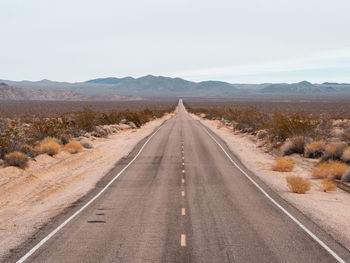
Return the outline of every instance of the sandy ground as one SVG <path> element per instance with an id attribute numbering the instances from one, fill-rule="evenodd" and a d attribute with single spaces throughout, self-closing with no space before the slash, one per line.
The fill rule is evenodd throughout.
<path id="1" fill-rule="evenodd" d="M 40 155 L 36 157 L 36 161 L 30 161 L 29 167 L 24 170 L 14 167 L 0 168 L 0 260 L 10 249 L 15 247 L 28 238 L 42 225 L 72 203 L 77 200 L 94 187 L 97 182 L 123 157 L 127 156 L 136 145 L 141 140 L 147 136 L 166 119 L 170 118 L 170 114 L 160 119 L 154 120 L 135 130 L 129 129 L 123 130 L 107 138 L 99 138 L 91 142 L 94 148 L 92 149 L 85 149 L 81 152 L 73 155 L 62 151 L 57 155 L 53 157 L 46 155 Z"/>
<path id="2" fill-rule="evenodd" d="M 338 188 L 335 192 L 325 193 L 318 188 L 322 181 L 311 178 L 311 171 L 318 160 L 307 159 L 296 155 L 292 156 L 296 164 L 293 172 L 279 172 L 271 171 L 271 165 L 277 157 L 263 151 L 263 147 L 258 147 L 263 143 L 255 138 L 255 136 L 235 133 L 231 129 L 224 127 L 218 129 L 221 125 L 216 121 L 201 119 L 202 123 L 213 131 L 218 135 L 226 142 L 230 149 L 246 166 L 251 171 L 264 181 L 282 197 L 296 207 L 335 238 L 339 242 L 350 250 L 350 194 Z M 292 193 L 288 190 L 285 178 L 288 175 L 296 175 L 311 179 L 312 188 L 307 194 L 296 194 Z M 192 115 L 195 119 L 200 119 L 199 117 Z"/>

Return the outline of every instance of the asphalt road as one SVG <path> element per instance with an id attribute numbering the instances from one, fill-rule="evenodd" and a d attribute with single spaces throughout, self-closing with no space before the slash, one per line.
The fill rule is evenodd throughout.
<path id="1" fill-rule="evenodd" d="M 317 242 L 259 190 L 239 169 L 235 167 L 224 152 L 208 134 L 207 129 L 191 117 L 180 104 L 178 114 L 164 124 L 150 140 L 136 159 L 101 195 L 30 255 L 25 262 L 211 262 L 338 262 L 333 255 Z M 337 255 L 345 261 L 350 262 L 350 252 L 340 245 L 321 229 L 274 193 L 257 178 L 244 168 L 220 139 L 212 135 L 232 158 L 275 200 L 321 240 Z M 24 255 L 54 228 L 50 228 L 29 243 L 8 260 L 15 261 Z M 133 152 L 129 158 L 118 163 L 113 172 L 117 175 L 140 150 L 141 144 Z M 65 213 L 53 224 L 60 225 L 68 217 L 70 212 Z M 107 179 L 98 186 L 101 190 Z M 72 213 L 79 208 L 81 204 L 72 209 Z"/>

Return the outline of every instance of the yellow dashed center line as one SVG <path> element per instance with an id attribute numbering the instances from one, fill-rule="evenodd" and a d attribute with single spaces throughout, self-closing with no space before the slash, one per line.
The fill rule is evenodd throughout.
<path id="1" fill-rule="evenodd" d="M 181 236 L 181 247 L 186 247 L 186 236 L 187 235 L 183 234 Z M 182 159 L 183 161 L 184 159 L 184 148 L 183 141 L 181 146 L 182 148 Z M 181 213 L 182 216 L 185 216 L 186 214 L 186 209 L 184 208 L 182 208 Z M 184 197 L 185 195 L 185 191 L 181 191 L 181 196 Z M 182 179 L 182 184 L 186 183 L 185 182 L 185 180 L 183 177 Z M 184 168 L 182 171 L 182 174 L 186 173 L 185 172 Z M 183 166 L 185 165 L 184 160 L 182 163 L 182 167 Z"/>
<path id="2" fill-rule="evenodd" d="M 187 235 L 183 234 L 181 236 L 181 246 L 184 247 L 186 246 L 186 236 Z"/>

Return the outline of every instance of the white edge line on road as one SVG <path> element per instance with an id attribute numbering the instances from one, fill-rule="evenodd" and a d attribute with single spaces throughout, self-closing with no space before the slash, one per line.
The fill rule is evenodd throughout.
<path id="1" fill-rule="evenodd" d="M 53 236 L 67 224 L 93 202 L 115 181 L 137 158 L 140 155 L 144 148 L 155 134 L 159 131 L 168 120 L 166 120 L 147 140 L 133 159 L 115 176 L 102 190 L 89 201 L 82 207 L 66 220 L 48 235 L 44 238 L 35 246 L 22 257 L 17 261 L 17 263 L 21 263 L 25 261 L 27 259 L 37 250 Z"/>
<path id="2" fill-rule="evenodd" d="M 281 210 L 290 218 L 301 228 L 310 236 L 320 245 L 335 258 L 338 262 L 343 263 L 347 263 L 339 256 L 330 248 L 314 234 L 305 226 L 298 220 L 292 215 L 276 201 L 260 186 L 234 161 L 232 159 L 229 155 L 217 140 L 209 133 L 207 129 L 204 129 L 207 133 L 221 149 L 229 159 L 234 165 L 237 168 L 259 189 L 269 200 Z"/>

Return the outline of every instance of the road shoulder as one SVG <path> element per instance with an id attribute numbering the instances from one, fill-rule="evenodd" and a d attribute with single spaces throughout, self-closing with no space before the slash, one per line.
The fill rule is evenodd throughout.
<path id="1" fill-rule="evenodd" d="M 88 197 L 101 185 L 108 180 L 108 176 L 118 163 L 135 150 L 141 142 L 166 120 L 170 118 L 172 114 L 147 123 L 139 129 L 130 129 L 122 131 L 107 138 L 100 138 L 93 142 L 95 148 L 86 150 L 73 156 L 63 152 L 54 158 L 46 155 L 39 156 L 38 161 L 31 163 L 29 169 L 23 170 L 13 167 L 1 168 L 0 173 L 2 177 L 0 183 L 0 190 L 3 194 L 1 198 L 0 217 L 0 261 L 10 254 L 14 253 L 30 239 L 34 242 L 40 240 L 41 232 L 49 231 L 61 217 L 65 217 Z"/>
<path id="2" fill-rule="evenodd" d="M 225 127 L 218 129 L 218 125 L 217 121 L 202 119 L 192 114 L 192 116 L 208 128 L 222 139 L 236 156 L 247 168 L 272 189 L 281 197 L 296 208 L 321 227 L 337 241 L 348 249 L 350 249 L 350 223 L 348 219 L 350 212 L 350 195 L 339 189 L 333 193 L 325 193 L 319 190 L 319 182 L 312 181 L 312 190 L 305 195 L 295 194 L 288 191 L 285 179 L 286 175 L 297 175 L 310 178 L 312 166 L 308 161 L 303 158 L 297 156 L 293 156 L 296 163 L 296 167 L 294 171 L 289 173 L 275 172 L 270 169 L 271 165 L 275 159 L 273 155 L 263 151 L 258 142 L 248 136 L 240 134 L 235 134 L 229 129 Z"/>

